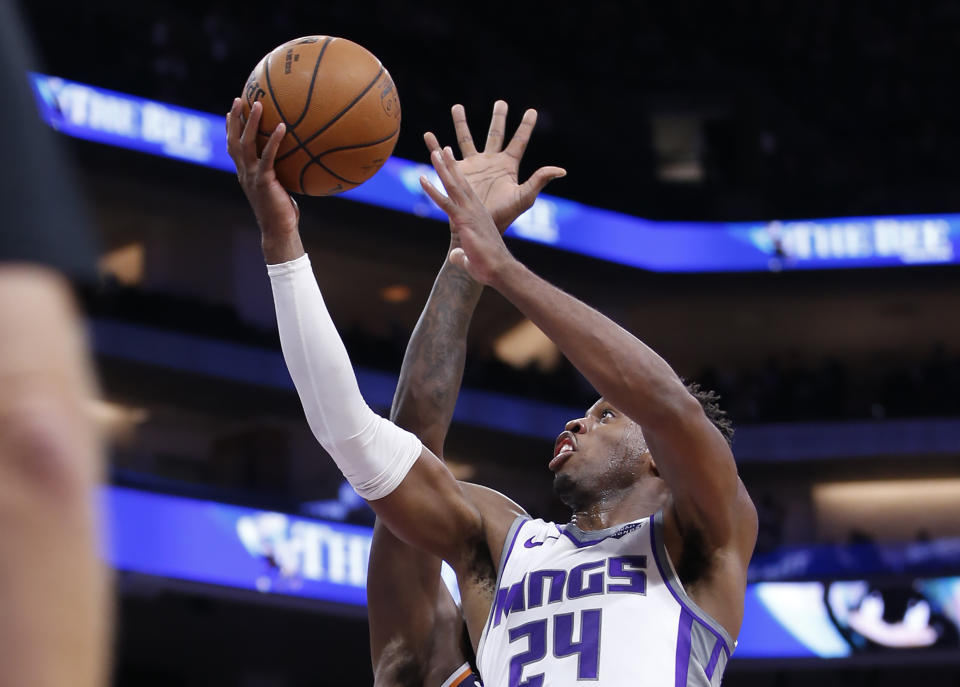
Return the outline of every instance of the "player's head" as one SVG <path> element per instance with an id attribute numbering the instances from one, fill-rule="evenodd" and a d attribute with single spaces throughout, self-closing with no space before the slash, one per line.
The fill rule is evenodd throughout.
<path id="1" fill-rule="evenodd" d="M 554 489 L 566 504 L 576 510 L 603 499 L 616 498 L 617 494 L 634 488 L 641 480 L 660 477 L 655 460 L 648 447 L 641 427 L 602 397 L 589 408 L 583 417 L 570 421 L 556 440 L 550 468 L 554 473 Z M 701 390 L 697 384 L 688 384 L 687 389 L 700 403 L 706 415 L 730 443 L 733 433 L 732 425 L 718 404 L 719 398 L 714 392 Z"/>

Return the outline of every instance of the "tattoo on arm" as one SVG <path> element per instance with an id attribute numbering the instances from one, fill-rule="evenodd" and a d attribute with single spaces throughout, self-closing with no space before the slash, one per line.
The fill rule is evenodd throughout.
<path id="1" fill-rule="evenodd" d="M 438 455 L 442 455 L 442 449 L 462 380 L 466 350 L 466 335 L 472 315 L 482 291 L 482 285 L 475 281 L 461 268 L 446 261 L 438 275 L 424 310 L 414 330 L 407 348 L 391 412 L 391 419 L 399 425 L 419 434 L 425 445 Z"/>

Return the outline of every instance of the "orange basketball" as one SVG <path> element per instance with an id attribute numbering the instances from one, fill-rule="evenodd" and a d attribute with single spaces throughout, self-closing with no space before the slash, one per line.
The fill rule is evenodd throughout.
<path id="1" fill-rule="evenodd" d="M 278 150 L 275 167 L 280 182 L 288 191 L 315 196 L 332 195 L 357 186 L 375 174 L 392 153 L 399 135 L 401 112 L 397 91 L 390 75 L 376 57 L 363 47 L 346 39 L 326 36 L 309 36 L 290 41 L 274 49 L 262 59 L 249 76 L 241 99 L 244 123 L 253 103 L 260 99 L 264 107 L 257 137 L 258 154 L 279 122 L 285 122 L 286 132 Z"/>

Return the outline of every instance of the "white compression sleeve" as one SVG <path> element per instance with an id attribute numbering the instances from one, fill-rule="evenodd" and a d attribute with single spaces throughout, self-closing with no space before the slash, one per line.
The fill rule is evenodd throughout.
<path id="1" fill-rule="evenodd" d="M 283 355 L 301 400 L 310 427 L 317 439 L 332 457 L 348 481 L 363 498 L 370 500 L 382 498 L 397 488 L 422 452 L 422 444 L 416 436 L 374 413 L 362 398 L 347 352 L 326 308 L 307 254 L 291 261 L 267 266 L 273 292 Z"/>

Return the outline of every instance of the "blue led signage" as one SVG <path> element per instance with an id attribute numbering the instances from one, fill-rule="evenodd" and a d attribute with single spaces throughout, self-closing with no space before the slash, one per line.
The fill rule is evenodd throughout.
<path id="1" fill-rule="evenodd" d="M 960 215 L 922 215 L 724 223 L 653 221 L 605 210 L 545 194 L 507 231 L 509 236 L 647 270 L 671 272 L 713 272 L 886 267 L 960 262 Z M 31 74 L 41 117 L 56 129 L 68 135 L 234 172 L 234 167 L 226 151 L 223 116 L 191 110 L 41 74 Z M 421 190 L 418 179 L 424 173 L 440 186 L 432 167 L 394 157 L 368 182 L 342 195 L 349 199 L 443 221 L 446 217 Z"/>
<path id="2" fill-rule="evenodd" d="M 107 560 L 119 570 L 284 596 L 334 602 L 357 607 L 366 606 L 366 574 L 373 530 L 363 527 L 220 503 L 112 486 L 103 488 L 101 495 L 106 524 Z M 960 577 L 885 577 L 878 583 L 863 580 L 755 582 L 747 586 L 744 621 L 736 654 L 740 658 L 843 658 L 866 652 L 929 649 L 960 650 Z M 451 570 L 445 567 L 445 579 L 456 596 Z"/>
<path id="3" fill-rule="evenodd" d="M 366 572 L 372 533 L 370 528 L 316 520 L 209 501 L 158 494 L 120 487 L 106 487 L 102 493 L 106 524 L 107 559 L 113 567 L 120 570 L 267 593 L 280 594 L 361 606 L 366 604 Z"/>

